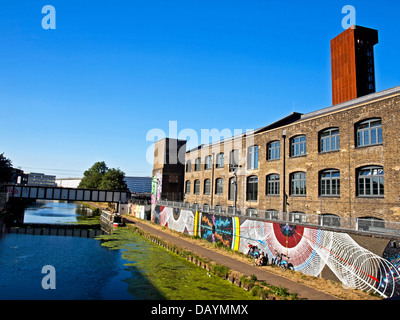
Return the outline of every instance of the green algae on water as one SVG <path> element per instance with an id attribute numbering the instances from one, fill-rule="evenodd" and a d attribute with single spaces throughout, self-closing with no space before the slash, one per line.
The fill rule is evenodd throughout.
<path id="1" fill-rule="evenodd" d="M 160 299 L 160 297 L 170 300 L 250 300 L 257 299 L 252 294 L 223 279 L 211 274 L 204 269 L 190 262 L 176 254 L 170 251 L 153 243 L 142 236 L 126 228 L 115 229 L 111 235 L 103 235 L 96 238 L 102 241 L 102 245 L 112 250 L 121 250 L 122 258 L 126 260 L 125 266 L 132 272 L 132 277 L 125 280 L 128 284 L 130 293 L 143 299 L 140 290 L 144 290 L 143 281 L 144 277 L 160 294 L 154 299 Z M 153 299 L 146 295 L 145 299 Z"/>

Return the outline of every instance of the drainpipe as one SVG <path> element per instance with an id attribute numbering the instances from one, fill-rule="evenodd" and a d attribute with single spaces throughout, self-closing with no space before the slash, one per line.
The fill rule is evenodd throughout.
<path id="1" fill-rule="evenodd" d="M 286 130 L 283 130 L 282 136 L 283 140 L 283 172 L 282 176 L 283 192 L 283 205 L 282 209 L 284 214 L 286 211 L 286 162 L 286 137 L 287 133 Z"/>

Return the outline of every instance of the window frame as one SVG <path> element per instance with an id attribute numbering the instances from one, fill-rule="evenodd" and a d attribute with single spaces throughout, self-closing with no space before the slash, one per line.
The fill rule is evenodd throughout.
<path id="1" fill-rule="evenodd" d="M 340 129 L 337 127 L 331 127 L 333 128 L 328 128 L 323 130 L 319 132 L 319 152 L 322 153 L 326 153 L 330 152 L 339 151 L 340 149 Z M 323 146 L 327 146 L 328 144 L 329 143 L 329 150 L 328 148 L 324 150 Z M 332 144 L 333 140 L 336 148 L 334 149 L 332 148 L 333 142 Z M 328 133 L 330 135 L 322 137 L 325 134 Z M 337 131 L 337 135 L 333 133 Z M 324 141 L 327 141 L 328 143 L 324 143 Z"/>
<path id="2" fill-rule="evenodd" d="M 225 179 L 221 178 L 217 178 L 215 181 L 215 195 L 223 195 L 223 180 Z"/>
<path id="3" fill-rule="evenodd" d="M 269 161 L 280 160 L 280 140 L 276 140 L 269 142 L 267 145 L 267 150 L 266 155 L 267 159 L 265 160 Z"/>
<path id="4" fill-rule="evenodd" d="M 211 180 L 209 179 L 205 179 L 204 181 L 203 194 L 206 195 L 210 195 L 211 193 Z"/>
<path id="5" fill-rule="evenodd" d="M 258 201 L 258 176 L 254 175 L 252 175 L 246 178 L 246 201 Z M 251 179 L 255 180 L 257 181 L 251 181 Z M 252 186 L 252 188 L 249 187 Z"/>
<path id="6" fill-rule="evenodd" d="M 234 149 L 230 151 L 229 158 L 229 164 L 235 166 L 235 165 L 239 165 L 239 149 Z"/>
<path id="7" fill-rule="evenodd" d="M 340 197 L 340 182 L 341 178 L 340 174 L 340 170 L 336 169 L 326 169 L 319 172 L 319 196 L 322 197 Z M 332 175 L 329 177 L 323 177 L 324 174 L 328 174 L 328 173 Z M 336 193 L 332 192 L 333 188 L 334 184 L 335 186 Z M 339 173 L 339 177 L 332 176 L 334 175 L 332 174 L 336 174 Z M 328 192 L 326 191 L 329 190 Z"/>
<path id="8" fill-rule="evenodd" d="M 356 147 L 365 147 L 379 145 L 383 144 L 383 133 L 382 118 L 371 118 L 358 122 L 356 125 L 355 139 L 356 143 Z M 378 126 L 372 126 L 370 125 L 375 122 L 380 122 Z M 376 142 L 372 143 L 373 131 L 375 136 Z M 361 128 L 359 127 L 364 125 L 368 125 L 368 127 Z M 368 141 L 369 142 L 365 143 L 366 135 L 367 134 Z M 380 142 L 379 140 L 380 137 Z"/>
<path id="9" fill-rule="evenodd" d="M 194 170 L 195 169 L 194 171 L 201 171 L 201 158 L 199 157 L 195 159 L 195 166 Z"/>
<path id="10" fill-rule="evenodd" d="M 185 194 L 190 194 L 191 185 L 191 181 L 190 180 L 186 180 L 185 185 Z"/>
<path id="11" fill-rule="evenodd" d="M 247 148 L 247 169 L 250 170 L 257 170 L 259 167 L 259 147 L 258 145 L 254 145 Z"/>
<path id="12" fill-rule="evenodd" d="M 211 170 L 212 168 L 212 156 L 210 155 L 208 155 L 205 157 L 204 170 Z"/>
<path id="13" fill-rule="evenodd" d="M 273 173 L 266 176 L 266 196 L 279 196 L 280 194 L 280 175 L 275 173 Z M 276 179 L 272 180 L 270 179 L 274 177 L 278 179 Z M 272 190 L 275 192 L 270 192 Z"/>
<path id="14" fill-rule="evenodd" d="M 307 139 L 306 135 L 299 135 L 292 137 L 290 140 L 290 157 L 293 158 L 297 157 L 306 156 L 307 154 Z M 302 141 L 302 138 L 304 138 L 304 141 Z M 296 139 L 299 139 L 299 141 L 296 141 Z M 296 150 L 298 149 L 298 153 Z"/>
<path id="15" fill-rule="evenodd" d="M 298 171 L 300 172 L 294 172 L 290 174 L 290 196 L 300 197 L 304 197 L 307 196 L 307 176 L 306 172 Z M 300 191 L 304 189 L 304 192 L 293 192 L 296 190 L 294 184 L 295 183 L 299 183 L 300 187 L 299 189 Z M 296 176 L 301 176 L 297 179 L 295 179 Z M 300 177 L 304 175 L 304 179 L 303 177 Z M 303 188 L 302 186 L 303 183 Z"/>
<path id="16" fill-rule="evenodd" d="M 191 172 L 192 170 L 192 164 L 191 160 L 188 160 L 186 163 L 185 173 L 186 172 Z"/>
<path id="17" fill-rule="evenodd" d="M 357 197 L 374 198 L 384 198 L 385 194 L 385 190 L 384 167 L 382 166 L 376 166 L 372 165 L 370 166 L 361 167 L 357 169 Z M 378 193 L 374 195 L 374 179 L 377 179 L 377 187 Z M 374 170 L 381 170 L 383 174 L 374 174 Z M 361 175 L 364 170 L 367 174 L 367 171 L 371 171 L 371 174 Z M 363 181 L 361 189 L 361 180 Z M 369 190 L 369 194 L 366 192 Z M 370 185 L 367 187 L 368 183 Z M 383 186 L 383 189 L 380 187 Z M 380 182 L 382 179 L 382 183 Z"/>
<path id="18" fill-rule="evenodd" d="M 201 187 L 201 183 L 199 179 L 196 179 L 194 182 L 194 189 L 193 191 L 195 195 L 200 195 Z"/>
<path id="19" fill-rule="evenodd" d="M 223 168 L 224 166 L 224 153 L 222 152 L 218 154 L 217 153 L 216 160 L 216 168 Z"/>

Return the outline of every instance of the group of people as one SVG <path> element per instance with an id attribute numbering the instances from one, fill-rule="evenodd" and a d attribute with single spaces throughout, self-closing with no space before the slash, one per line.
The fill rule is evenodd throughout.
<path id="1" fill-rule="evenodd" d="M 248 252 L 248 255 L 254 258 L 254 265 L 259 266 L 266 266 L 268 262 L 268 257 L 262 252 L 260 253 L 257 247 L 258 246 L 249 245 L 250 248 Z"/>

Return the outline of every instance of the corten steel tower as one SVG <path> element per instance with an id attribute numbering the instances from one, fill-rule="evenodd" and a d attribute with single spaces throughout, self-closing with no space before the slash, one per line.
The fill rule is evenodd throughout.
<path id="1" fill-rule="evenodd" d="M 331 40 L 331 57 L 332 79 L 332 99 L 334 105 L 364 96 L 375 92 L 375 78 L 374 55 L 373 46 L 378 43 L 378 31 L 373 29 L 357 26 L 353 26 L 343 32 L 335 38 Z"/>

